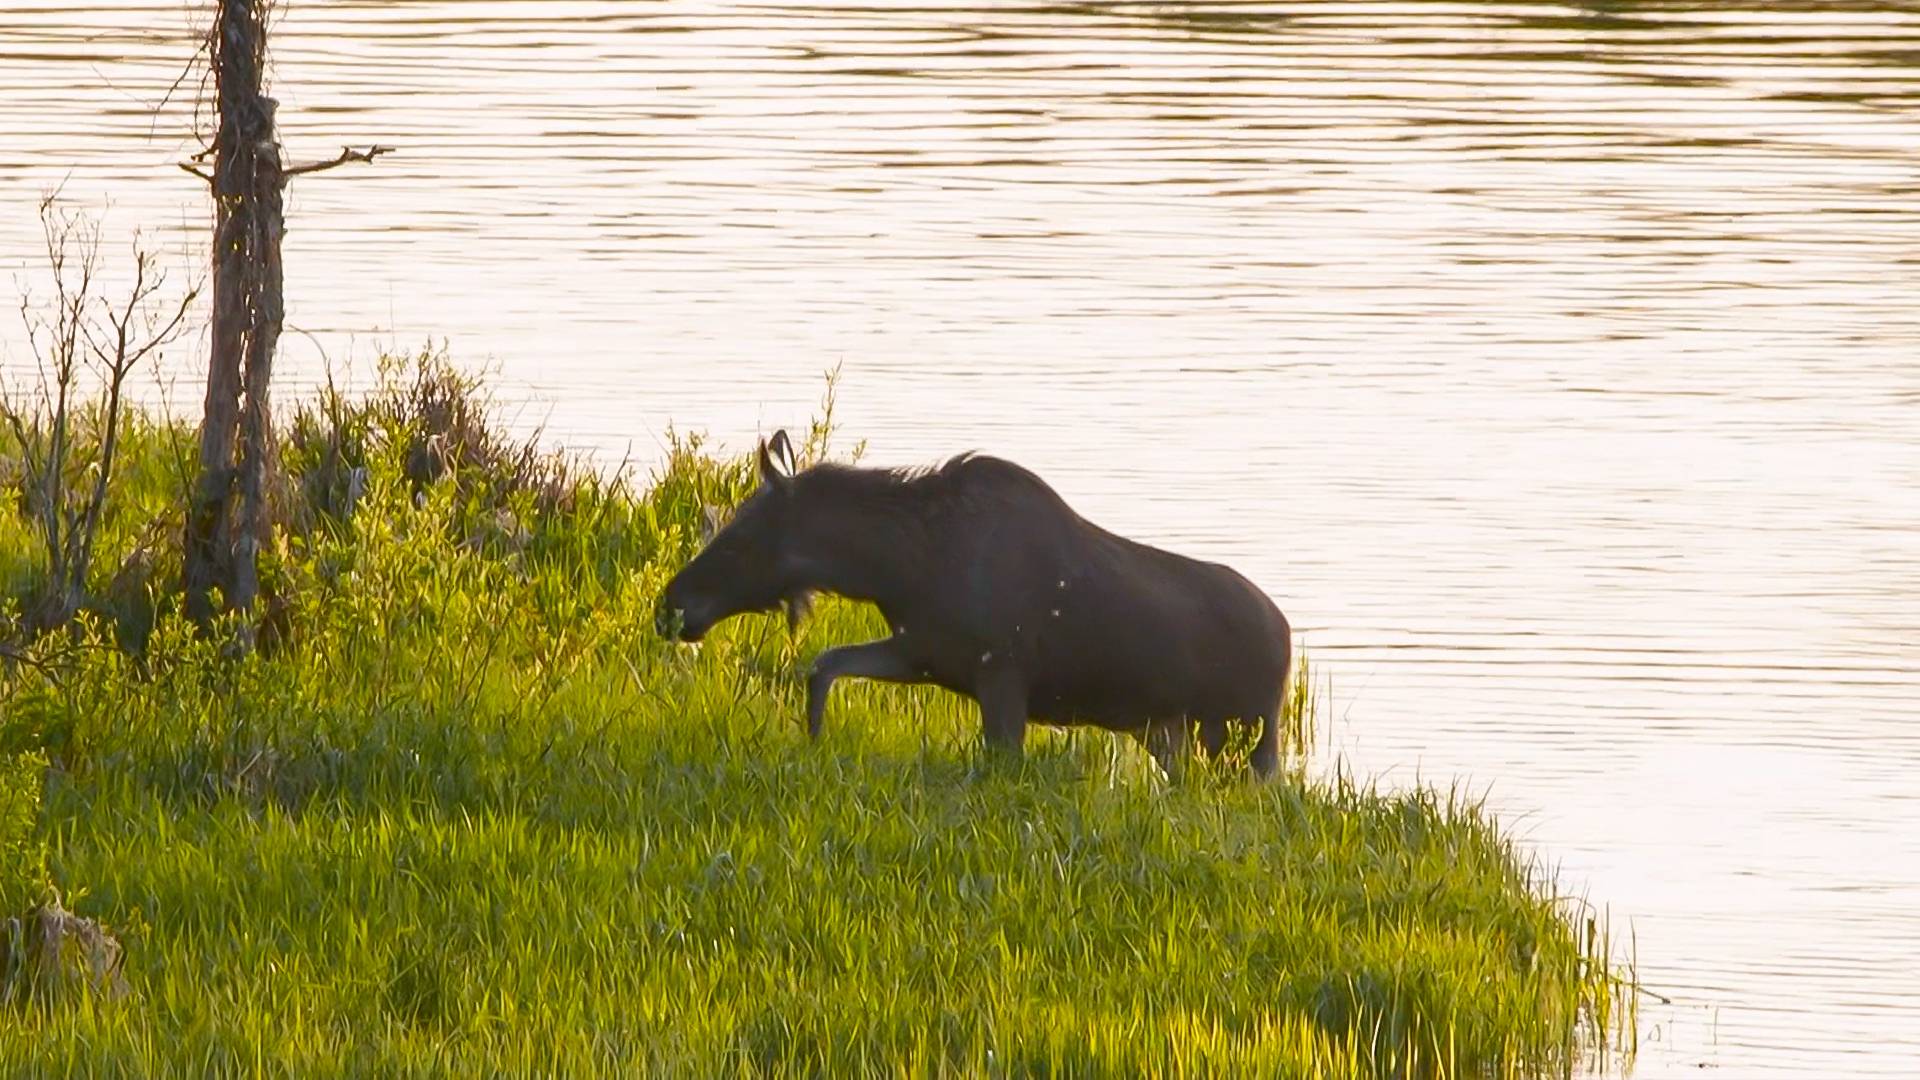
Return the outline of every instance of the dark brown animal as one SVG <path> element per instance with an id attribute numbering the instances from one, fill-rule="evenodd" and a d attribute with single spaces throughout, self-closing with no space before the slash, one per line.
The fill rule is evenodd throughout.
<path id="1" fill-rule="evenodd" d="M 814 662 L 808 686 L 808 733 L 818 736 L 831 684 L 843 676 L 938 685 L 978 701 L 988 746 L 1019 753 L 1029 719 L 1057 725 L 1090 724 L 1139 736 L 1170 769 L 1195 725 L 1209 751 L 1219 752 L 1234 721 L 1258 726 L 1251 765 L 1263 777 L 1276 771 L 1282 703 L 1291 665 L 1291 634 L 1286 618 L 1260 589 L 1224 565 L 1198 561 L 1115 536 L 1078 516 L 1043 480 L 1018 465 L 988 456 L 962 455 L 929 470 L 880 470 L 825 463 L 797 473 L 784 431 L 758 447 L 759 486 L 701 553 L 667 584 L 657 612 L 662 635 L 696 642 L 717 622 L 741 613 L 795 608 L 816 590 L 876 604 L 893 630 L 886 639 L 825 650 Z"/>

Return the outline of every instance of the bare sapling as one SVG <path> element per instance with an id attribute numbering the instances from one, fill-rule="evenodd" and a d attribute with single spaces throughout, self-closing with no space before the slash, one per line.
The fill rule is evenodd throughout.
<path id="1" fill-rule="evenodd" d="M 129 376 L 185 332 L 196 287 L 170 297 L 166 272 L 156 255 L 134 242 L 132 279 L 123 300 L 114 303 L 99 295 L 99 227 L 81 214 L 60 208 L 52 195 L 41 200 L 40 213 L 53 293 L 45 304 L 24 293 L 19 307 L 40 379 L 33 391 L 0 393 L 0 414 L 14 441 L 21 504 L 46 558 L 44 583 L 25 613 L 27 633 L 40 634 L 67 624 L 85 603 L 87 583 L 112 482 L 126 410 L 124 399 Z"/>

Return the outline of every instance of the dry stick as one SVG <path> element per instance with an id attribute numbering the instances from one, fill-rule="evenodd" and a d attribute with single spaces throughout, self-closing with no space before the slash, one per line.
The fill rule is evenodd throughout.
<path id="1" fill-rule="evenodd" d="M 293 166 L 283 170 L 282 176 L 288 178 L 299 175 L 320 172 L 353 162 L 371 163 L 378 155 L 394 152 L 396 148 L 377 144 L 363 151 L 359 151 L 343 146 L 340 154 L 334 159 Z"/>

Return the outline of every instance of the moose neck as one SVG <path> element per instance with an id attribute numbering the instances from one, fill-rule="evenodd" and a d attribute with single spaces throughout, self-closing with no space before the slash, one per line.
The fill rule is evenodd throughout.
<path id="1" fill-rule="evenodd" d="M 925 563 L 926 536 L 909 508 L 890 506 L 881 501 L 863 499 L 850 504 L 820 507 L 798 537 L 805 587 L 879 605 L 886 612 L 909 606 Z"/>

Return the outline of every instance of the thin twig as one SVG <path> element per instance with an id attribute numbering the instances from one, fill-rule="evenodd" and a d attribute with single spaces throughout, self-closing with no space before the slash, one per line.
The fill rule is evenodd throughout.
<path id="1" fill-rule="evenodd" d="M 395 148 L 376 144 L 363 151 L 355 150 L 350 147 L 343 147 L 340 154 L 334 159 L 293 166 L 283 170 L 283 176 L 289 178 L 294 176 L 325 171 L 352 162 L 361 162 L 370 163 L 379 155 L 394 152 Z"/>
<path id="2" fill-rule="evenodd" d="M 1639 993 L 1653 999 L 1663 1005 L 1673 1005 L 1673 999 L 1650 989 L 1635 981 L 1629 980 L 1621 980 L 1624 984 Z"/>

